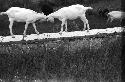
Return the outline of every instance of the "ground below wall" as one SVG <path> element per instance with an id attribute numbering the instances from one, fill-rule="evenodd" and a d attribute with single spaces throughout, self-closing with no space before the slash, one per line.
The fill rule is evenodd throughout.
<path id="1" fill-rule="evenodd" d="M 122 47 L 122 43 L 121 39 L 122 37 L 121 33 L 113 33 L 109 34 L 103 34 L 91 36 L 84 36 L 77 38 L 73 37 L 73 38 L 52 39 L 37 40 L 33 41 L 12 42 L 0 43 L 0 78 L 3 79 L 7 79 L 11 80 L 15 79 L 15 75 L 16 76 L 20 77 L 16 79 L 21 79 L 26 80 L 26 78 L 30 80 L 33 79 L 49 79 L 47 80 L 54 79 L 60 79 L 64 78 L 81 79 L 88 81 L 87 82 L 91 81 L 100 82 L 100 79 L 102 82 L 115 81 L 121 81 L 120 76 L 121 78 L 121 59 L 120 61 Z"/>

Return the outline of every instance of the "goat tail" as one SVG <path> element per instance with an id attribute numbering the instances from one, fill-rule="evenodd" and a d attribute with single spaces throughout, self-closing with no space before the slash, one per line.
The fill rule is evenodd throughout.
<path id="1" fill-rule="evenodd" d="M 89 9 L 94 9 L 91 7 L 87 7 L 87 11 Z"/>
<path id="2" fill-rule="evenodd" d="M 1 12 L 0 15 L 8 14 L 6 12 Z"/>

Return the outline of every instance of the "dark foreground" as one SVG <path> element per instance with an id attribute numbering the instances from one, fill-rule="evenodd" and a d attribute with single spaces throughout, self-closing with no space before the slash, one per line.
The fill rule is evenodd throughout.
<path id="1" fill-rule="evenodd" d="M 72 38 L 64 39 L 66 38 L 55 40 L 33 41 L 14 43 L 1 43 L 0 46 L 0 77 L 1 81 L 6 82 L 36 82 L 44 82 L 46 79 L 46 82 L 121 82 L 121 71 L 122 73 L 121 66 L 121 59 L 120 59 L 122 52 L 122 47 L 121 34 L 115 33 L 113 34 L 104 34 L 93 36 L 89 36 L 77 38 Z"/>

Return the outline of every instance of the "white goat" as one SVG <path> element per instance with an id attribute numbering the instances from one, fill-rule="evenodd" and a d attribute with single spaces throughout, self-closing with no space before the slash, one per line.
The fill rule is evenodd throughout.
<path id="1" fill-rule="evenodd" d="M 111 22 L 115 19 L 119 19 L 120 21 L 121 22 L 124 17 L 125 19 L 125 12 L 119 11 L 112 11 L 107 14 L 108 18 L 107 23 L 110 21 Z"/>
<path id="2" fill-rule="evenodd" d="M 84 22 L 84 29 L 82 30 L 85 30 L 87 25 L 88 30 L 88 32 L 90 28 L 89 27 L 88 20 L 86 18 L 85 14 L 88 9 L 94 9 L 91 7 L 84 7 L 83 5 L 77 4 L 76 5 L 72 5 L 67 7 L 64 7 L 58 10 L 53 13 L 49 14 L 47 17 L 47 21 L 54 22 L 54 18 L 56 18 L 60 20 L 61 21 L 62 21 L 61 27 L 61 31 L 59 32 L 63 32 L 63 25 L 65 25 L 66 29 L 65 27 L 65 31 L 67 31 L 67 20 L 70 19 L 68 20 L 73 20 L 79 18 Z"/>
<path id="3" fill-rule="evenodd" d="M 32 10 L 24 8 L 16 7 L 12 7 L 10 8 L 5 12 L 1 12 L 1 16 L 3 14 L 7 14 L 9 18 L 10 23 L 9 26 L 11 36 L 14 38 L 14 35 L 12 31 L 12 28 L 14 21 L 19 22 L 26 22 L 25 27 L 25 29 L 23 33 L 24 34 L 23 37 L 23 39 L 26 35 L 26 31 L 28 27 L 28 26 L 31 22 L 34 28 L 36 33 L 39 34 L 39 33 L 36 28 L 35 21 L 39 20 L 39 19 L 43 20 L 41 19 L 45 20 L 46 19 L 46 15 L 45 15 L 42 13 L 38 13 Z"/>

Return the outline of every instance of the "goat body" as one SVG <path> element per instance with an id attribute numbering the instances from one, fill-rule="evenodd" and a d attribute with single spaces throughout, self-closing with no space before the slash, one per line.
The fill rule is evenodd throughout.
<path id="1" fill-rule="evenodd" d="M 65 31 L 67 31 L 67 20 L 70 19 L 68 20 L 73 20 L 79 18 L 84 22 L 84 31 L 87 25 L 88 30 L 88 32 L 90 28 L 89 27 L 88 20 L 87 20 L 85 15 L 86 11 L 86 10 L 91 9 L 93 8 L 89 7 L 84 7 L 83 5 L 77 4 L 76 5 L 72 5 L 67 7 L 64 7 L 58 10 L 53 13 L 49 14 L 47 17 L 48 19 L 46 20 L 53 22 L 54 20 L 54 18 L 56 18 L 60 20 L 61 21 L 62 21 L 61 27 L 61 31 L 60 32 L 64 31 L 63 30 L 63 26 L 64 24 L 66 28 Z"/>
<path id="2" fill-rule="evenodd" d="M 38 13 L 32 10 L 24 8 L 16 7 L 12 7 L 10 8 L 5 12 L 1 12 L 1 16 L 3 14 L 7 14 L 9 18 L 10 23 L 9 26 L 11 36 L 15 37 L 14 36 L 14 35 L 12 31 L 12 28 L 14 21 L 19 22 L 26 22 L 25 27 L 24 33 L 23 33 L 25 37 L 26 35 L 26 31 L 29 24 L 29 23 L 33 23 L 32 24 L 34 28 L 36 33 L 39 34 L 39 33 L 36 28 L 35 21 L 39 20 L 40 19 L 46 19 L 46 15 L 45 15 L 42 13 Z"/>
<path id="3" fill-rule="evenodd" d="M 120 22 L 124 17 L 125 19 L 125 12 L 119 11 L 112 11 L 107 14 L 108 18 L 107 22 L 111 21 L 109 22 L 111 22 L 115 19 L 120 19 Z"/>

